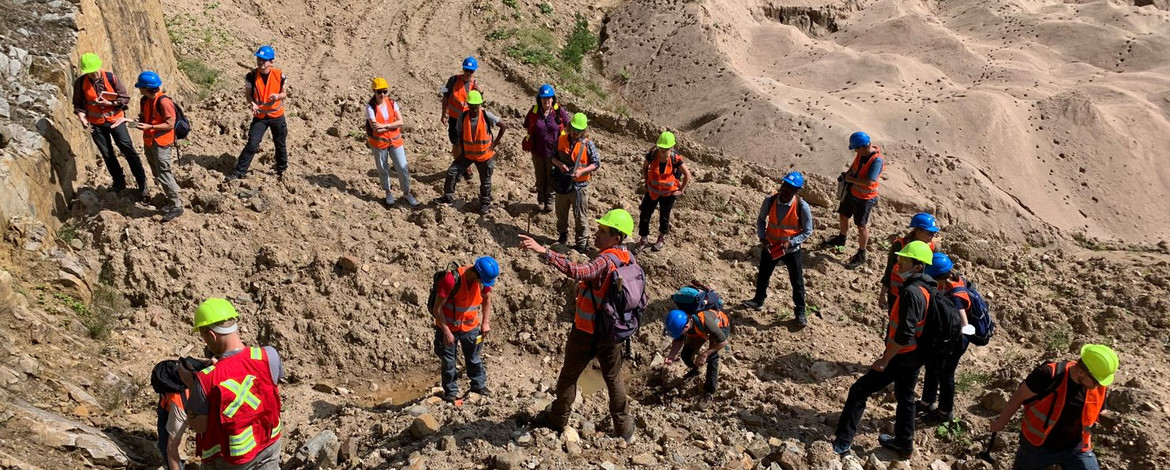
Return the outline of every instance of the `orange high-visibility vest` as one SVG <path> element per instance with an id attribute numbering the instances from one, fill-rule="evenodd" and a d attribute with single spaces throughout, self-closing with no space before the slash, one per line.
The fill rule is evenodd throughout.
<path id="1" fill-rule="evenodd" d="M 717 315 L 718 319 L 717 327 L 721 329 L 729 327 L 730 321 L 724 312 L 716 310 L 708 310 L 697 313 L 695 323 L 687 333 L 687 337 L 695 338 L 705 342 L 710 334 L 704 329 L 706 315 Z"/>
<path id="2" fill-rule="evenodd" d="M 570 150 L 570 145 L 568 133 L 562 130 L 558 138 L 558 154 L 568 156 L 577 168 L 583 168 L 588 165 L 587 144 L 589 140 L 587 137 L 583 137 L 573 142 Z M 590 179 L 591 173 L 572 178 L 574 182 L 585 182 Z"/>
<path id="3" fill-rule="evenodd" d="M 602 304 L 609 286 L 610 274 L 618 268 L 606 255 L 612 255 L 620 261 L 622 266 L 629 264 L 632 260 L 630 253 L 626 250 L 614 247 L 603 251 L 599 256 L 606 260 L 607 269 L 602 278 L 591 283 L 579 282 L 574 324 L 575 328 L 589 334 L 593 334 L 595 330 L 595 316 L 598 307 Z"/>
<path id="4" fill-rule="evenodd" d="M 367 137 L 367 142 L 370 147 L 378 149 L 386 149 L 392 147 L 397 148 L 402 147 L 404 142 L 400 128 L 381 132 L 375 130 Z M 399 120 L 399 115 L 395 109 L 395 103 L 388 98 L 383 98 L 381 103 L 372 107 L 374 111 L 375 118 L 375 122 L 382 125 L 386 125 Z M 380 109 L 386 109 L 385 113 L 381 112 Z"/>
<path id="5" fill-rule="evenodd" d="M 646 177 L 646 184 L 649 194 L 652 199 L 656 199 L 662 196 L 666 196 L 680 188 L 681 184 L 674 173 L 676 162 L 677 153 L 670 148 L 664 169 L 659 171 L 660 164 L 657 150 L 654 153 L 654 158 L 649 165 Z M 681 164 L 680 160 L 677 164 Z"/>
<path id="6" fill-rule="evenodd" d="M 879 158 L 884 158 L 880 152 L 880 149 L 875 146 L 875 151 L 864 165 L 861 164 L 861 156 L 857 155 L 851 165 L 849 171 L 849 175 L 855 178 L 863 179 L 869 182 L 863 185 L 853 184 L 850 185 L 851 194 L 858 199 L 867 200 L 878 197 L 878 190 L 881 173 L 884 173 L 884 164 L 879 172 L 878 178 L 872 181 L 867 180 L 870 169 L 875 161 Z"/>
<path id="7" fill-rule="evenodd" d="M 470 81 L 465 81 L 462 75 L 456 75 L 452 88 L 449 92 L 446 103 L 446 112 L 449 117 L 456 118 L 469 109 L 467 102 L 469 92 L 474 89 L 478 89 L 477 81 L 473 76 Z"/>
<path id="8" fill-rule="evenodd" d="M 494 152 L 491 148 L 493 140 L 488 128 L 485 114 L 481 107 L 477 113 L 477 117 L 473 122 L 471 112 L 463 113 L 461 119 L 462 132 L 461 134 L 463 157 L 476 162 L 486 162 L 494 156 Z"/>
<path id="9" fill-rule="evenodd" d="M 115 121 L 122 118 L 125 115 L 118 104 L 110 105 L 98 104 L 99 93 L 92 80 L 87 77 L 82 80 L 82 86 L 85 97 L 85 114 L 88 122 L 95 125 L 100 125 Z M 100 71 L 98 80 L 103 84 L 103 91 L 111 93 L 116 93 L 115 89 L 111 80 L 112 74 L 109 72 Z"/>
<path id="10" fill-rule="evenodd" d="M 889 316 L 886 339 L 887 342 L 893 342 L 898 325 L 900 322 L 900 311 L 899 307 L 900 301 L 900 295 L 894 302 L 890 309 Z M 921 337 L 925 327 L 928 312 L 924 312 L 920 321 L 915 324 L 915 332 L 914 336 L 915 340 L 912 344 L 907 345 L 900 350 L 898 354 L 904 354 L 912 352 L 917 349 L 917 338 Z M 917 286 L 923 293 L 927 306 L 929 306 L 930 298 L 930 293 L 925 287 Z"/>
<path id="11" fill-rule="evenodd" d="M 152 99 L 144 97 L 141 101 L 141 114 L 143 117 L 144 123 L 153 125 L 166 124 L 167 116 L 160 109 L 162 102 L 160 101 L 163 97 L 172 102 L 172 112 L 174 112 L 173 104 L 173 100 L 160 92 Z M 175 136 L 173 126 L 170 130 L 162 131 L 150 129 L 143 132 L 143 140 L 145 146 L 169 147 L 174 144 Z"/>
<path id="12" fill-rule="evenodd" d="M 793 198 L 786 213 L 782 217 L 779 212 L 780 204 L 778 193 L 774 193 L 772 206 L 769 212 L 766 228 L 766 241 L 771 255 L 775 260 L 785 253 L 780 244 L 801 232 L 799 217 L 799 208 L 800 200 L 797 196 Z"/>
<path id="13" fill-rule="evenodd" d="M 1054 379 L 1060 382 L 1054 391 L 1041 399 L 1025 405 L 1021 431 L 1026 440 L 1034 446 L 1041 446 L 1057 423 L 1063 410 L 1067 397 L 1070 374 L 1067 370 L 1075 365 L 1077 361 L 1067 361 L 1063 363 L 1046 364 L 1051 369 Z M 1078 451 L 1087 451 L 1092 450 L 1090 428 L 1095 424 L 1104 405 L 1107 386 L 1100 386 L 1086 390 L 1084 404 L 1081 414 L 1082 438 Z"/>
<path id="14" fill-rule="evenodd" d="M 458 282 L 453 288 L 451 296 L 441 308 L 442 314 L 449 329 L 453 332 L 466 332 L 472 330 L 480 325 L 479 313 L 483 301 L 481 284 L 477 281 L 468 282 L 465 275 L 466 271 L 473 268 L 473 266 L 458 267 L 456 278 Z"/>
<path id="15" fill-rule="evenodd" d="M 255 116 L 262 119 L 267 118 L 276 118 L 284 115 L 283 99 L 269 100 L 270 96 L 281 93 L 283 81 L 283 75 L 280 69 L 274 67 L 269 70 L 267 81 L 264 79 L 258 69 L 254 71 L 253 94 L 253 101 L 259 105 L 259 109 L 255 114 Z"/>

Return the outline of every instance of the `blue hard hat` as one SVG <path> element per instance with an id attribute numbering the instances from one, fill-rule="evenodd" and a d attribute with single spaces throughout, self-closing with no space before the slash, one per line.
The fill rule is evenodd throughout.
<path id="1" fill-rule="evenodd" d="M 138 75 L 138 76 L 135 88 L 157 89 L 162 87 L 162 80 L 156 72 L 150 71 L 144 71 Z"/>
<path id="2" fill-rule="evenodd" d="M 480 278 L 483 285 L 489 287 L 493 286 L 499 274 L 499 266 L 496 260 L 490 256 L 482 256 L 475 261 L 474 268 Z"/>
<path id="3" fill-rule="evenodd" d="M 866 146 L 870 145 L 871 141 L 870 137 L 867 133 L 863 132 L 856 132 L 850 135 L 849 142 L 849 149 L 852 150 L 857 148 Z"/>
<path id="4" fill-rule="evenodd" d="M 551 98 L 555 97 L 555 93 L 554 89 L 551 85 L 547 84 L 542 84 L 539 88 L 537 96 L 539 98 Z"/>
<path id="5" fill-rule="evenodd" d="M 263 45 L 256 51 L 255 56 L 261 59 L 266 60 L 274 60 L 275 56 L 275 50 L 269 45 Z"/>
<path id="6" fill-rule="evenodd" d="M 911 220 L 910 227 L 922 229 L 932 233 L 936 233 L 941 229 L 937 226 L 935 217 L 928 213 L 923 212 L 914 215 Z"/>
<path id="7" fill-rule="evenodd" d="M 931 264 L 925 268 L 925 273 L 933 278 L 950 272 L 953 267 L 953 262 L 946 254 L 940 253 L 934 253 Z"/>
<path id="8" fill-rule="evenodd" d="M 683 335 L 688 319 L 687 314 L 681 310 L 675 310 L 669 311 L 664 321 L 665 325 L 665 333 L 673 339 L 678 339 Z"/>
<path id="9" fill-rule="evenodd" d="M 469 71 L 474 71 L 478 69 L 478 64 L 477 60 L 473 57 L 468 57 L 463 60 L 462 65 L 462 69 Z"/>
<path id="10" fill-rule="evenodd" d="M 804 184 L 804 178 L 802 174 L 797 171 L 793 171 L 784 176 L 781 183 L 787 184 L 796 188 L 802 188 Z"/>

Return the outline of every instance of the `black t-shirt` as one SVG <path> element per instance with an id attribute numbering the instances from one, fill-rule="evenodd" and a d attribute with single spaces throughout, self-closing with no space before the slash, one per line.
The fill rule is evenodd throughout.
<path id="1" fill-rule="evenodd" d="M 1057 450 L 1064 450 L 1072 448 L 1080 444 L 1082 439 L 1082 427 L 1081 418 L 1085 402 L 1086 389 L 1074 381 L 1070 377 L 1068 381 L 1065 403 L 1057 422 L 1041 447 Z M 1050 389 L 1054 391 L 1059 384 L 1054 382 L 1058 380 L 1063 380 L 1063 376 L 1053 377 L 1049 366 L 1045 364 L 1034 369 L 1025 380 L 1027 387 L 1034 393 L 1042 395 Z M 1069 373 L 1066 368 L 1065 374 Z"/>

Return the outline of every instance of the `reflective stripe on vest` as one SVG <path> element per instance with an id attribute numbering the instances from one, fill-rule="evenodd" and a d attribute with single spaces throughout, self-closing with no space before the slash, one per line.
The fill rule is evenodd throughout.
<path id="1" fill-rule="evenodd" d="M 478 162 L 485 162 L 494 156 L 494 152 L 491 148 L 492 138 L 489 132 L 485 114 L 480 108 L 474 121 L 469 111 L 460 117 L 462 129 L 461 137 L 463 157 Z"/>
<path id="2" fill-rule="evenodd" d="M 446 112 L 449 117 L 457 118 L 463 113 L 468 110 L 467 99 L 470 91 L 477 88 L 477 83 L 474 77 L 469 81 L 465 82 L 462 75 L 456 75 L 453 86 L 449 93 L 446 104 Z"/>
<path id="3" fill-rule="evenodd" d="M 82 81 L 83 92 L 85 95 L 85 102 L 84 109 L 87 121 L 91 123 L 100 125 L 123 117 L 123 112 L 118 104 L 110 105 L 98 104 L 99 93 L 93 81 L 86 77 Z M 101 71 L 98 79 L 102 84 L 103 92 L 116 93 L 113 85 L 108 79 L 108 72 Z"/>
<path id="4" fill-rule="evenodd" d="M 253 101 L 257 103 L 259 108 L 254 115 L 259 118 L 274 118 L 282 116 L 284 111 L 283 103 L 283 99 L 269 100 L 268 98 L 281 92 L 283 75 L 281 70 L 275 67 L 270 69 L 267 80 L 264 79 L 258 69 L 254 71 L 253 94 Z"/>
<path id="5" fill-rule="evenodd" d="M 255 376 L 249 375 L 244 378 L 243 384 L 232 379 L 224 381 L 219 385 L 232 392 L 235 397 L 229 405 L 224 409 L 223 414 L 229 418 L 233 417 L 245 403 L 254 410 L 258 409 L 261 403 L 259 399 L 252 393 L 252 389 Z"/>
<path id="6" fill-rule="evenodd" d="M 663 165 L 659 160 L 658 152 L 654 151 L 655 155 L 654 159 L 650 162 L 646 177 L 646 185 L 652 199 L 656 199 L 662 196 L 666 196 L 673 192 L 678 190 L 680 186 L 680 182 L 674 174 L 675 158 L 677 154 L 672 148 L 668 153 L 667 161 L 662 171 L 659 171 L 659 167 Z"/>
<path id="7" fill-rule="evenodd" d="M 375 130 L 368 137 L 367 142 L 370 147 L 380 149 L 385 149 L 391 147 L 398 148 L 403 146 L 403 140 L 401 128 L 379 132 Z M 384 125 L 390 124 L 399 120 L 399 115 L 395 109 L 395 103 L 388 98 L 384 98 L 380 104 L 373 106 L 376 123 Z"/>
<path id="8" fill-rule="evenodd" d="M 900 298 L 897 298 L 893 304 L 889 313 L 889 321 L 887 327 L 886 342 L 893 342 L 900 319 Z M 901 349 L 898 354 L 904 354 L 917 350 L 917 340 L 923 333 L 926 321 L 926 313 L 925 311 L 920 321 L 915 324 L 913 341 Z M 925 298 L 925 305 L 929 306 L 930 298 L 930 293 L 925 287 L 919 286 Z"/>
<path id="9" fill-rule="evenodd" d="M 246 454 L 253 450 L 257 444 L 254 435 L 253 427 L 249 426 L 239 433 L 229 437 L 229 454 L 232 456 L 241 456 Z"/>
<path id="10" fill-rule="evenodd" d="M 586 333 L 593 334 L 595 330 L 595 316 L 597 309 L 602 303 L 610 283 L 610 277 L 612 273 L 619 265 L 623 266 L 629 264 L 632 259 L 628 251 L 617 248 L 609 248 L 598 255 L 606 261 L 606 268 L 600 282 L 596 282 L 597 286 L 592 286 L 591 283 L 579 282 L 574 321 L 574 327 Z"/>
<path id="11" fill-rule="evenodd" d="M 587 143 L 590 140 L 586 137 L 580 138 L 572 143 L 571 150 L 567 131 L 562 130 L 558 138 L 558 158 L 563 161 L 567 158 L 572 164 L 570 171 L 588 166 Z M 585 182 L 590 180 L 591 174 L 585 174 L 572 179 L 575 182 Z"/>
<path id="12" fill-rule="evenodd" d="M 788 205 L 788 209 L 782 217 L 780 213 L 780 201 L 777 193 L 773 197 L 773 202 L 768 216 L 765 234 L 770 253 L 774 259 L 778 258 L 783 255 L 784 251 L 780 246 L 781 243 L 787 241 L 801 232 L 798 209 L 800 202 L 799 197 L 794 197 Z"/>
<path id="13" fill-rule="evenodd" d="M 221 359 L 215 367 L 208 367 L 196 375 L 201 387 L 206 391 L 209 408 L 217 413 L 209 417 L 207 429 L 196 435 L 196 453 L 206 460 L 221 460 L 228 465 L 238 466 L 250 462 L 264 449 L 276 441 L 279 435 L 281 402 L 277 385 L 271 376 L 269 359 L 263 348 L 255 347 Z"/>
<path id="14" fill-rule="evenodd" d="M 874 153 L 870 155 L 868 161 L 863 165 L 861 165 L 861 156 L 857 155 L 850 167 L 849 172 L 850 176 L 868 181 L 865 185 L 854 184 L 850 185 L 850 190 L 853 196 L 859 199 L 866 200 L 876 198 L 881 174 L 884 173 L 884 164 L 879 172 L 878 177 L 872 181 L 868 180 L 868 174 L 871 167 L 878 158 L 883 158 L 880 149 L 875 148 Z"/>
<path id="15" fill-rule="evenodd" d="M 480 322 L 479 314 L 483 300 L 480 281 L 468 282 L 465 273 L 473 266 L 465 266 L 458 268 L 457 284 L 452 287 L 451 296 L 441 308 L 444 320 L 450 329 L 455 332 L 467 332 L 479 326 Z"/>
<path id="16" fill-rule="evenodd" d="M 203 460 L 207 460 L 217 455 L 221 452 L 221 445 L 214 445 L 201 453 L 200 458 Z"/>
<path id="17" fill-rule="evenodd" d="M 282 421 L 278 421 L 277 425 L 273 428 L 270 434 L 270 438 L 274 438 L 278 436 L 280 434 L 282 430 L 282 426 L 283 422 Z"/>

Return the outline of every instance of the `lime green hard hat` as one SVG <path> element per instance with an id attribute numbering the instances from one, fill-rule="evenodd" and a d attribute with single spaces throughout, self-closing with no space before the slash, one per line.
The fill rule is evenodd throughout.
<path id="1" fill-rule="evenodd" d="M 926 265 L 931 265 L 933 260 L 933 251 L 926 243 L 916 240 L 909 243 L 900 251 L 896 253 L 896 256 L 914 259 L 923 263 Z"/>
<path id="2" fill-rule="evenodd" d="M 199 305 L 194 315 L 192 332 L 197 332 L 202 328 L 227 320 L 233 319 L 238 317 L 238 313 L 234 307 L 228 300 L 220 298 L 209 298 Z"/>
<path id="3" fill-rule="evenodd" d="M 96 72 L 102 67 L 102 61 L 96 53 L 89 52 L 82 55 L 80 59 L 80 72 L 83 74 L 88 74 Z"/>
<path id="4" fill-rule="evenodd" d="M 570 123 L 572 128 L 578 131 L 583 131 L 587 129 L 588 125 L 588 121 L 587 116 L 583 113 L 577 113 L 572 116 Z"/>
<path id="5" fill-rule="evenodd" d="M 612 209 L 596 221 L 599 225 L 613 228 L 623 233 L 628 236 L 634 231 L 634 222 L 630 213 L 623 209 Z"/>
<path id="6" fill-rule="evenodd" d="M 674 147 L 676 143 L 675 135 L 672 132 L 666 131 L 659 135 L 657 142 L 657 147 L 665 149 L 669 149 Z"/>
<path id="7" fill-rule="evenodd" d="M 1085 344 L 1081 350 L 1081 361 L 1091 374 L 1101 386 L 1107 386 L 1114 383 L 1115 373 L 1119 365 L 1119 360 L 1118 356 L 1114 350 L 1107 346 L 1099 344 Z"/>
<path id="8" fill-rule="evenodd" d="M 481 105 L 484 101 L 481 92 L 477 90 L 473 90 L 468 93 L 467 105 Z"/>

